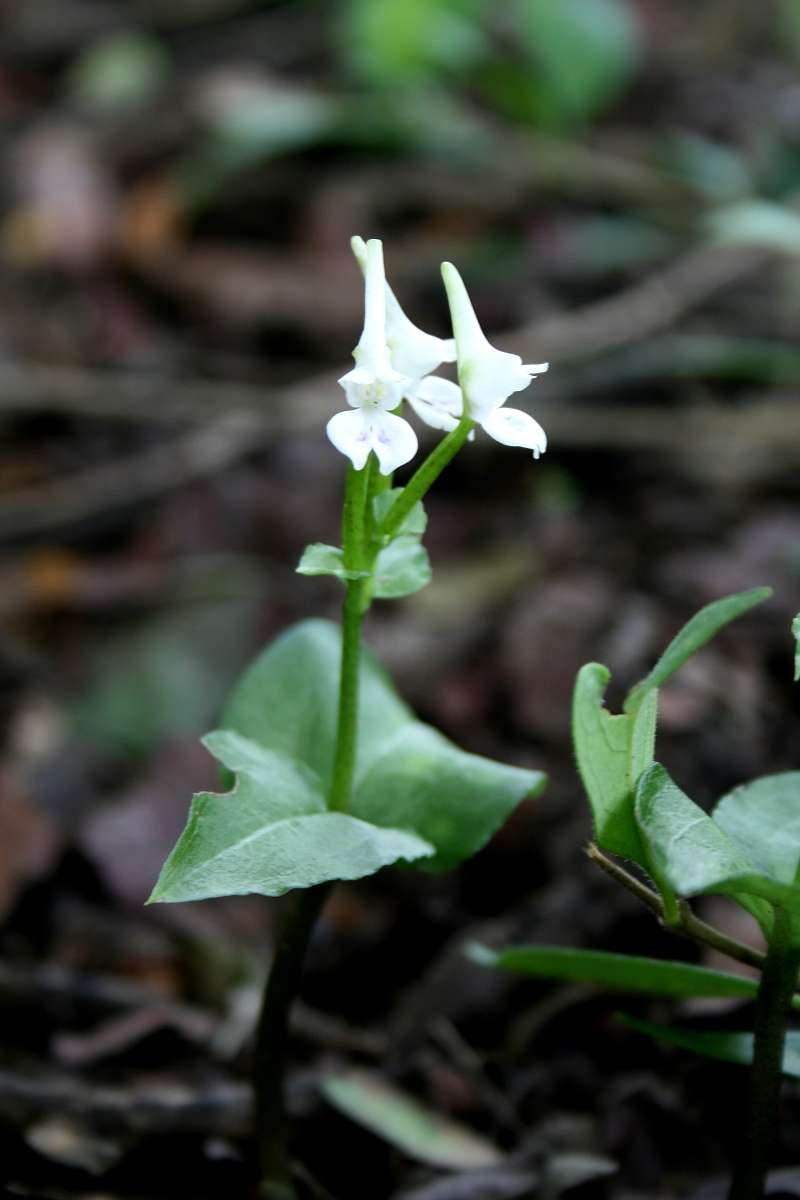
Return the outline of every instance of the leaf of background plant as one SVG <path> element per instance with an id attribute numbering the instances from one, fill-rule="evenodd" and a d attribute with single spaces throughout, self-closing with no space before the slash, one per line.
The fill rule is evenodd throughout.
<path id="1" fill-rule="evenodd" d="M 399 1090 L 377 1073 L 354 1069 L 343 1073 L 329 1074 L 322 1077 L 320 1087 L 326 1099 L 342 1113 L 415 1159 L 440 1168 L 463 1169 L 486 1167 L 499 1164 L 504 1157 L 494 1145 L 469 1129 L 446 1118 L 426 1107 L 413 1097 Z"/>
<path id="2" fill-rule="evenodd" d="M 769 930 L 772 918 L 769 905 L 776 904 L 800 910 L 800 890 L 759 872 L 754 863 L 717 823 L 677 787 L 661 764 L 655 762 L 640 778 L 636 798 L 636 817 L 647 853 L 650 871 L 659 883 L 663 879 L 678 895 L 689 896 L 710 892 L 729 895 L 754 915 L 765 930 Z"/>
<path id="3" fill-rule="evenodd" d="M 646 859 L 633 812 L 633 793 L 639 775 L 652 761 L 658 695 L 654 690 L 636 714 L 611 714 L 603 706 L 603 696 L 611 675 L 603 664 L 590 663 L 581 668 L 576 679 L 572 713 L 573 739 L 578 767 L 593 813 L 597 841 L 604 848 L 643 865 Z"/>
<path id="4" fill-rule="evenodd" d="M 484 5 L 483 0 L 348 0 L 342 7 L 341 44 L 354 72 L 372 83 L 382 87 L 417 83 L 426 79 L 435 80 L 444 73 L 467 67 L 488 50 L 488 38 L 477 20 Z"/>
<path id="5" fill-rule="evenodd" d="M 603 988 L 680 998 L 697 997 L 741 997 L 754 998 L 757 993 L 758 981 L 745 976 L 713 970 L 692 964 L 602 951 L 545 946 L 513 946 L 497 952 L 476 944 L 468 949 L 468 956 L 480 964 L 529 976 L 590 983 Z M 795 1007 L 800 1007 L 800 997 L 796 997 Z"/>
<path id="6" fill-rule="evenodd" d="M 297 573 L 309 576 L 329 575 L 334 576 L 344 582 L 355 579 L 368 577 L 369 572 L 348 570 L 344 565 L 343 552 L 341 548 L 320 543 L 307 545 L 296 569 Z"/>
<path id="7" fill-rule="evenodd" d="M 800 681 L 800 613 L 794 619 L 792 625 L 792 633 L 795 639 L 796 643 L 794 665 L 794 682 Z"/>
<path id="8" fill-rule="evenodd" d="M 433 576 L 427 552 L 417 536 L 403 536 L 395 539 L 378 553 L 374 571 L 374 597 L 382 599 L 399 598 L 413 594 L 428 584 Z"/>
<path id="9" fill-rule="evenodd" d="M 227 794 L 199 793 L 193 799 L 187 826 L 166 862 L 150 900 L 176 902 L 247 893 L 278 896 L 293 888 L 309 887 L 331 879 L 359 879 L 401 859 L 408 861 L 430 854 L 434 848 L 414 834 L 397 829 L 379 828 L 342 813 L 327 811 L 319 779 L 310 768 L 264 748 L 232 731 L 224 730 L 209 734 L 203 743 L 238 778 L 235 788 Z"/>
<path id="10" fill-rule="evenodd" d="M 215 719 L 225 695 L 246 658 L 263 601 L 264 581 L 261 571 L 249 560 L 229 555 L 203 557 L 178 567 L 176 580 L 164 603 L 150 615 L 108 636 L 95 657 L 90 687 L 71 710 L 77 733 L 82 738 L 127 755 L 144 756 L 173 736 L 200 734 Z"/>
<path id="11" fill-rule="evenodd" d="M 357 781 L 349 811 L 367 821 L 411 829 L 436 846 L 438 853 L 419 865 L 428 871 L 446 871 L 481 848 L 523 798 L 540 793 L 546 781 L 542 773 L 498 763 L 460 750 L 432 727 L 417 722 L 399 729 Z"/>
<path id="12" fill-rule="evenodd" d="M 617 1016 L 626 1025 L 646 1035 L 700 1055 L 746 1066 L 752 1065 L 754 1035 L 749 1032 L 704 1032 L 664 1026 L 635 1018 L 621 1013 Z M 788 1031 L 783 1056 L 783 1074 L 800 1078 L 800 1031 Z"/>
<path id="13" fill-rule="evenodd" d="M 699 649 L 714 637 L 719 630 L 734 619 L 771 596 L 772 588 L 761 587 L 724 597 L 705 606 L 688 621 L 668 646 L 648 675 L 631 690 L 625 702 L 624 708 L 626 712 L 633 712 L 641 703 L 644 696 L 650 689 L 659 687 L 671 676 Z"/>
<path id="14" fill-rule="evenodd" d="M 395 536 L 412 535 L 422 536 L 425 532 L 427 527 L 427 516 L 422 501 L 418 501 L 412 508 L 398 530 Z M 404 488 L 393 488 L 376 495 L 373 500 L 373 511 L 375 524 L 379 525 L 395 502 L 403 492 Z"/>
<path id="15" fill-rule="evenodd" d="M 586 121 L 623 91 L 639 64 L 641 50 L 638 25 L 633 7 L 624 0 L 519 0 L 513 7 L 513 24 L 518 40 L 538 68 L 535 84 L 535 114 L 540 123 L 561 127 Z"/>
<path id="16" fill-rule="evenodd" d="M 512 767 L 461 751 L 435 730 L 417 721 L 409 708 L 397 697 L 386 674 L 366 650 L 361 665 L 358 747 L 351 815 L 383 827 L 410 829 L 437 848 L 437 857 L 425 862 L 426 869 L 443 869 L 474 853 L 490 838 L 518 802 L 543 790 L 546 780 L 541 772 Z M 323 795 L 330 785 L 338 707 L 340 629 L 332 623 L 315 620 L 300 623 L 279 637 L 243 675 L 223 713 L 223 725 L 273 751 L 307 764 L 320 779 Z"/>
<path id="17" fill-rule="evenodd" d="M 762 199 L 749 199 L 711 213 L 707 222 L 710 235 L 717 241 L 762 247 L 790 253 L 800 253 L 800 213 L 786 205 Z"/>

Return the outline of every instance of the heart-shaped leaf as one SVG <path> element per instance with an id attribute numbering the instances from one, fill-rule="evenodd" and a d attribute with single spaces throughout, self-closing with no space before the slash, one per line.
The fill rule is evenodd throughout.
<path id="1" fill-rule="evenodd" d="M 386 674 L 366 650 L 361 662 L 357 756 L 352 798 L 348 811 L 350 818 L 392 832 L 408 830 L 437 852 L 425 860 L 425 869 L 444 870 L 476 852 L 495 832 L 518 802 L 543 790 L 546 778 L 539 771 L 507 766 L 460 750 L 435 730 L 417 721 L 409 708 L 397 697 Z M 341 637 L 339 627 L 323 620 L 300 623 L 276 640 L 252 665 L 235 688 L 222 717 L 225 726 L 268 752 L 304 764 L 318 781 L 318 795 L 324 798 L 329 790 L 336 737 Z M 422 858 L 398 853 L 395 857 Z"/>
<path id="2" fill-rule="evenodd" d="M 689 620 L 670 643 L 648 675 L 631 690 L 624 705 L 626 713 L 635 711 L 649 691 L 659 687 L 679 669 L 695 652 L 712 639 L 721 628 L 751 608 L 767 599 L 773 593 L 771 588 L 761 587 L 724 597 L 705 606 Z"/>
<path id="3" fill-rule="evenodd" d="M 204 738 L 207 748 L 238 778 L 235 788 L 227 794 L 201 793 L 194 797 L 186 829 L 166 861 L 150 901 L 189 901 L 225 895 L 255 893 L 275 897 L 293 888 L 312 886 L 333 879 L 354 879 L 373 874 L 382 867 L 401 859 L 409 861 L 431 854 L 434 847 L 413 833 L 369 824 L 346 814 L 327 811 L 319 779 L 310 768 L 227 730 L 213 733 Z"/>
<path id="4" fill-rule="evenodd" d="M 633 810 L 636 783 L 643 770 L 652 763 L 657 710 L 657 694 L 654 689 L 647 695 L 634 713 L 612 714 L 604 708 L 603 697 L 611 674 L 603 664 L 591 663 L 582 667 L 576 679 L 572 716 L 573 739 L 578 767 L 593 813 L 597 841 L 604 848 L 643 865 L 646 860 Z"/>
<path id="5" fill-rule="evenodd" d="M 430 871 L 448 870 L 480 849 L 524 796 L 540 791 L 545 778 L 536 772 L 502 764 L 460 750 L 434 729 L 417 721 L 398 730 L 385 744 L 382 754 L 374 759 L 369 769 L 357 781 L 349 811 L 364 820 L 411 829 L 437 847 L 437 854 L 419 865 Z"/>

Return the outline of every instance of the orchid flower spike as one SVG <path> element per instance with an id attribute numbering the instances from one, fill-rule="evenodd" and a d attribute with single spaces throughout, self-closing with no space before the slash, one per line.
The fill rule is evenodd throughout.
<path id="1" fill-rule="evenodd" d="M 386 341 L 392 367 L 407 377 L 408 381 L 403 394 L 419 417 L 431 427 L 442 430 L 453 430 L 458 423 L 462 409 L 461 391 L 455 383 L 431 374 L 444 362 L 454 362 L 456 358 L 455 341 L 428 334 L 415 325 L 406 315 L 389 285 L 385 282 L 386 326 Z M 367 245 L 361 237 L 356 236 L 351 239 L 351 248 L 363 272 L 367 272 Z"/>
<path id="2" fill-rule="evenodd" d="M 442 264 L 442 275 L 446 288 L 456 342 L 459 382 L 467 412 L 492 438 L 505 445 L 530 449 L 536 459 L 546 450 L 547 441 L 545 432 L 535 419 L 521 410 L 503 407 L 507 398 L 513 393 L 527 388 L 534 378 L 548 369 L 548 363 L 523 364 L 520 356 L 499 350 L 490 344 L 483 333 L 463 282 L 455 267 L 447 262 Z"/>
<path id="3" fill-rule="evenodd" d="M 356 366 L 339 379 L 352 410 L 335 414 L 327 423 L 327 435 L 335 447 L 349 458 L 357 470 L 363 469 L 371 451 L 375 453 L 382 475 L 388 475 L 414 457 L 418 447 L 417 437 L 409 423 L 392 412 L 399 405 L 411 379 L 392 366 L 386 339 L 386 289 L 381 241 L 373 239 L 366 244 L 365 285 L 365 316 L 362 334 L 353 353 Z"/>

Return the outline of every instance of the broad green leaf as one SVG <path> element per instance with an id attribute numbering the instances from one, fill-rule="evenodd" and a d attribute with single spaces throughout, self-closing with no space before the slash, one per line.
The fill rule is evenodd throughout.
<path id="1" fill-rule="evenodd" d="M 627 991 L 680 998 L 695 997 L 755 997 L 758 989 L 757 980 L 727 972 L 718 971 L 687 963 L 600 951 L 535 945 L 510 947 L 496 953 L 480 945 L 469 949 L 470 957 L 480 964 L 529 976 L 589 983 L 611 990 Z"/>
<path id="2" fill-rule="evenodd" d="M 425 532 L 427 527 L 427 516 L 422 502 L 418 501 L 412 508 L 399 528 L 395 536 L 410 535 L 422 536 Z M 384 519 L 395 502 L 403 492 L 404 488 L 394 488 L 378 494 L 373 498 L 373 509 L 375 524 L 379 525 Z"/>
<path id="3" fill-rule="evenodd" d="M 436 857 L 425 863 L 426 869 L 452 865 L 477 851 L 500 826 L 516 803 L 543 790 L 546 780 L 541 772 L 511 767 L 461 751 L 435 730 L 417 721 L 409 708 L 397 697 L 387 676 L 366 649 L 361 664 L 358 744 L 353 796 L 349 811 L 354 817 L 384 827 L 410 829 L 437 848 Z M 341 637 L 339 627 L 326 621 L 301 622 L 276 640 L 245 673 L 234 690 L 223 715 L 223 724 L 271 751 L 304 762 L 319 778 L 323 795 L 330 785 L 336 731 Z"/>
<path id="4" fill-rule="evenodd" d="M 759 872 L 753 862 L 716 822 L 678 788 L 661 764 L 655 763 L 641 776 L 636 795 L 636 818 L 647 852 L 649 869 L 659 884 L 663 881 L 681 897 L 711 892 L 729 895 L 751 912 L 767 931 L 771 926 L 771 914 L 768 905 L 787 905 L 793 909 L 800 905 L 800 890 L 790 887 Z"/>
<path id="5" fill-rule="evenodd" d="M 713 819 L 754 867 L 768 877 L 790 885 L 797 883 L 800 870 L 800 772 L 786 772 L 760 778 L 738 787 L 719 800 L 713 812 Z"/>
<path id="6" fill-rule="evenodd" d="M 351 580 L 368 577 L 369 572 L 363 571 L 348 570 L 344 564 L 343 552 L 341 548 L 319 543 L 307 545 L 296 569 L 297 573 L 309 576 L 332 575 L 344 582 Z"/>
<path id="7" fill-rule="evenodd" d="M 707 605 L 691 618 L 671 642 L 648 675 L 631 690 L 624 706 L 626 712 L 633 712 L 641 704 L 645 694 L 651 689 L 659 687 L 669 678 L 699 649 L 714 637 L 721 628 L 751 608 L 767 599 L 772 593 L 772 588 L 763 587 L 749 590 L 722 598 Z"/>
<path id="8" fill-rule="evenodd" d="M 415 1159 L 440 1168 L 461 1169 L 488 1167 L 499 1163 L 504 1157 L 495 1146 L 469 1129 L 446 1118 L 425 1106 L 416 1099 L 396 1088 L 379 1074 L 363 1070 L 352 1069 L 346 1072 L 324 1075 L 321 1080 L 321 1088 L 327 1100 L 342 1113 Z"/>
<path id="9" fill-rule="evenodd" d="M 620 1014 L 620 1019 L 633 1029 L 646 1035 L 700 1055 L 733 1063 L 748 1066 L 752 1064 L 754 1035 L 749 1032 L 703 1032 L 669 1027 Z M 789 1031 L 786 1037 L 783 1056 L 783 1074 L 800 1078 L 800 1031 Z"/>
<path id="10" fill-rule="evenodd" d="M 204 743 L 217 759 L 238 777 L 234 789 L 227 794 L 200 793 L 194 797 L 186 829 L 166 861 L 150 901 L 189 901 L 225 895 L 256 893 L 275 897 L 293 888 L 313 886 L 326 880 L 362 878 L 399 859 L 410 861 L 430 854 L 434 848 L 414 834 L 398 829 L 380 828 L 341 813 L 327 811 L 319 779 L 310 768 L 262 747 L 230 730 L 210 733 Z"/>
<path id="11" fill-rule="evenodd" d="M 386 599 L 403 597 L 417 592 L 431 581 L 432 573 L 428 554 L 417 536 L 403 536 L 395 539 L 378 553 L 374 571 L 374 584 L 373 593 L 376 598 Z"/>
<path id="12" fill-rule="evenodd" d="M 524 0 L 518 0 L 514 7 L 519 42 L 539 69 L 534 80 L 534 116 L 547 124 L 559 126 L 586 120 L 622 91 L 637 67 L 640 55 L 640 38 L 634 8 L 627 0 Z"/>
<path id="13" fill-rule="evenodd" d="M 487 36 L 476 18 L 481 4 L 475 0 L 349 0 L 342 8 L 341 42 L 343 51 L 353 70 L 375 86 L 423 83 L 429 76 L 433 81 L 445 71 L 466 67 L 487 49 Z"/>
<path id="14" fill-rule="evenodd" d="M 573 699 L 572 722 L 573 739 L 578 767 L 593 812 L 597 841 L 604 848 L 643 865 L 645 857 L 633 811 L 633 794 L 639 775 L 652 762 L 658 696 L 653 690 L 635 714 L 612 715 L 604 708 L 603 697 L 611 674 L 602 664 L 589 663 L 578 672 Z"/>
<path id="15" fill-rule="evenodd" d="M 222 715 L 221 726 L 233 729 L 263 746 L 308 764 L 320 777 L 325 791 L 330 783 L 336 735 L 341 640 L 338 625 L 320 619 L 296 624 L 271 643 L 243 674 L 231 693 Z M 360 674 L 359 741 L 359 763 L 363 767 L 378 753 L 384 741 L 398 729 L 414 721 L 414 715 L 395 693 L 388 678 L 369 651 L 364 650 Z"/>
<path id="16" fill-rule="evenodd" d="M 398 730 L 356 784 L 349 810 L 353 815 L 378 824 L 410 828 L 437 847 L 439 853 L 421 864 L 428 871 L 448 870 L 480 849 L 511 813 L 522 798 L 540 792 L 545 784 L 541 773 L 501 764 L 460 750 L 436 730 L 419 722 Z"/>
<path id="17" fill-rule="evenodd" d="M 792 623 L 792 633 L 795 639 L 796 643 L 794 665 L 794 682 L 800 681 L 800 613 L 794 619 Z"/>

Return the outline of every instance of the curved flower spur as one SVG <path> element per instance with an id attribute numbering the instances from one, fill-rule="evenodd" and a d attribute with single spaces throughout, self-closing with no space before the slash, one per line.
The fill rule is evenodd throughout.
<path id="1" fill-rule="evenodd" d="M 442 275 L 447 293 L 457 350 L 459 384 L 468 415 L 494 439 L 502 444 L 530 449 L 536 459 L 547 449 L 546 433 L 531 415 L 521 410 L 503 407 L 509 395 L 528 387 L 534 378 L 548 369 L 548 363 L 524 364 L 520 356 L 499 350 L 491 345 L 483 333 L 463 282 L 457 270 L 450 262 L 442 263 Z"/>

